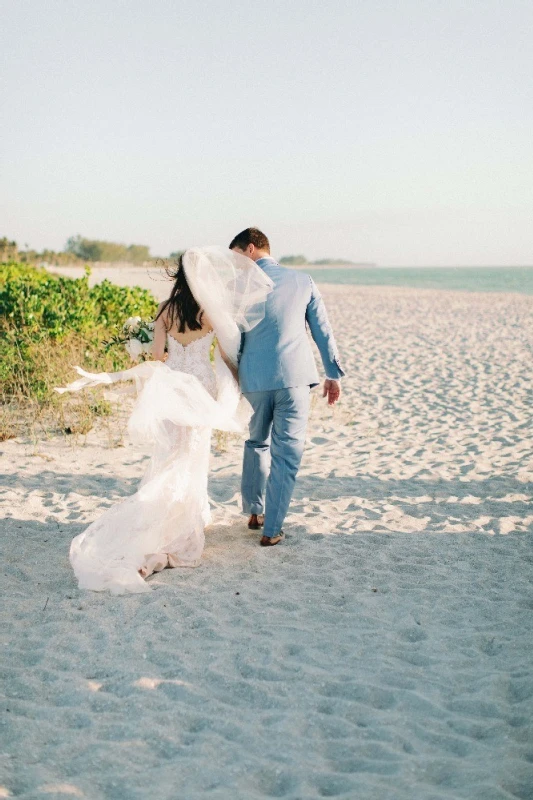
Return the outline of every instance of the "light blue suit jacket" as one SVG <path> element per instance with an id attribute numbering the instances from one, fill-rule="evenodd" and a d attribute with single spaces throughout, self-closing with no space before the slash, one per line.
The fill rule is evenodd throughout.
<path id="1" fill-rule="evenodd" d="M 283 268 L 272 258 L 264 258 L 256 262 L 273 281 L 274 288 L 267 298 L 264 319 L 250 331 L 243 334 L 239 363 L 239 378 L 242 392 L 260 392 L 300 386 L 315 386 L 320 382 L 306 328 L 307 324 L 320 353 L 327 378 L 338 379 L 345 374 L 340 365 L 336 344 L 323 301 L 316 285 L 310 276 L 298 270 Z"/>

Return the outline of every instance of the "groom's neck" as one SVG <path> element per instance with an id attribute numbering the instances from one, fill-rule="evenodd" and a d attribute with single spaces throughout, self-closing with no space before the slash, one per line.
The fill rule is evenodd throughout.
<path id="1" fill-rule="evenodd" d="M 258 261 L 265 258 L 271 258 L 271 257 L 270 253 L 264 250 L 256 250 L 253 256 L 253 260 L 257 262 Z"/>

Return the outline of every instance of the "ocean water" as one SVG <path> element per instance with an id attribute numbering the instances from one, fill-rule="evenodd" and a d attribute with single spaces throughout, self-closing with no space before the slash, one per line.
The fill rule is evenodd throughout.
<path id="1" fill-rule="evenodd" d="M 533 267 L 453 267 L 393 268 L 377 267 L 371 268 L 337 269 L 304 269 L 319 283 L 415 287 L 420 288 L 488 292 L 513 292 L 523 294 L 533 294 Z"/>

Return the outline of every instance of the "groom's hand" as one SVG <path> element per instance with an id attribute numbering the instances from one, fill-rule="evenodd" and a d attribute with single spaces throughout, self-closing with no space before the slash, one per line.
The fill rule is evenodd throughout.
<path id="1" fill-rule="evenodd" d="M 340 381 L 335 380 L 331 379 L 326 379 L 324 383 L 323 392 L 323 397 L 327 396 L 328 400 L 328 405 L 333 406 L 338 400 L 341 394 L 341 390 Z"/>

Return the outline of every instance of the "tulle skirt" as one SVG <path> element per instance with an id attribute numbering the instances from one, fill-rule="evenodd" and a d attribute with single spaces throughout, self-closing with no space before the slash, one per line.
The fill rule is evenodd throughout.
<path id="1" fill-rule="evenodd" d="M 197 567 L 204 547 L 204 529 L 210 520 L 207 485 L 212 428 L 243 433 L 251 414 L 251 407 L 241 396 L 233 378 L 217 352 L 216 359 L 217 392 L 215 398 L 194 375 L 173 370 L 160 362 L 146 362 L 122 373 L 91 374 L 77 368 L 82 378 L 63 390 L 76 391 L 84 387 L 135 379 L 139 394 L 127 428 L 134 443 L 150 443 L 152 448 L 151 460 L 137 491 L 130 497 L 110 508 L 71 542 L 70 560 L 81 588 L 96 591 L 108 590 L 114 594 L 150 591 L 143 576 L 166 566 Z"/>

